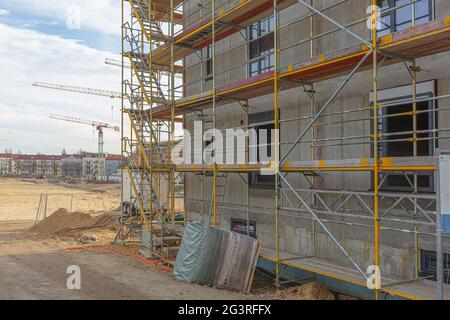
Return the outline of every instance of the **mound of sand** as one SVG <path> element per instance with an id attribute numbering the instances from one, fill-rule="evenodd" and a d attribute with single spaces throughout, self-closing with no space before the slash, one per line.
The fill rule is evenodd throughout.
<path id="1" fill-rule="evenodd" d="M 280 298 L 290 300 L 335 300 L 335 295 L 326 287 L 316 282 L 311 282 L 306 284 L 298 286 L 291 287 L 280 292 Z"/>
<path id="2" fill-rule="evenodd" d="M 117 211 L 110 211 L 104 212 L 98 215 L 94 215 L 84 212 L 74 212 L 70 213 L 66 210 L 61 208 L 57 210 L 35 226 L 30 229 L 30 231 L 43 234 L 64 234 L 89 229 L 113 227 L 118 213 Z"/>

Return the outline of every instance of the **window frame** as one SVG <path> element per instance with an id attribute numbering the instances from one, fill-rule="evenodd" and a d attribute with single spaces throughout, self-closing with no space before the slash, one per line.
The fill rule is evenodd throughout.
<path id="1" fill-rule="evenodd" d="M 206 57 L 205 62 L 205 81 L 208 81 L 212 79 L 213 78 L 212 69 L 212 46 L 211 44 L 206 47 L 205 52 Z"/>
<path id="2" fill-rule="evenodd" d="M 273 38 L 270 42 L 271 44 L 270 48 L 262 53 L 262 44 L 265 39 L 274 37 L 274 20 L 273 16 L 269 16 L 256 22 L 248 27 L 248 39 L 247 46 L 248 64 L 247 73 L 249 77 L 255 76 L 265 72 L 268 72 L 274 70 L 274 47 Z M 257 54 L 252 57 L 252 48 L 253 44 L 256 48 Z M 252 72 L 252 66 L 256 63 L 256 70 Z M 263 67 L 264 62 L 267 66 Z"/>
<path id="3" fill-rule="evenodd" d="M 257 136 L 257 156 L 259 159 L 259 129 L 269 129 L 266 127 L 271 126 L 271 129 L 274 129 L 274 122 L 273 111 L 264 111 L 266 112 L 261 112 L 249 114 L 248 122 L 249 121 L 248 125 L 249 129 L 255 129 Z M 256 189 L 271 189 L 275 188 L 275 175 L 267 175 L 263 176 L 258 172 L 249 172 L 248 175 L 248 182 L 249 188 Z M 260 177 L 270 177 L 274 178 L 269 181 L 265 181 Z M 270 134 L 270 140 L 272 137 Z M 281 137 L 278 138 L 281 140 Z"/>
<path id="4" fill-rule="evenodd" d="M 428 277 L 429 280 L 436 281 L 437 271 L 435 266 L 433 266 L 433 262 L 436 263 L 437 255 L 436 251 L 433 251 L 421 249 L 420 252 L 420 270 L 419 275 L 422 277 Z M 444 283 L 450 284 L 450 254 L 446 253 L 442 253 L 443 255 L 443 277 Z"/>
<path id="5" fill-rule="evenodd" d="M 411 14 L 410 20 L 405 21 L 398 24 L 398 17 L 397 15 L 399 10 L 406 9 L 410 9 L 410 14 L 412 10 L 411 5 L 403 7 L 403 8 L 392 10 L 397 6 L 395 2 L 399 0 L 388 0 L 388 7 L 383 10 L 387 11 L 389 12 L 383 13 L 382 0 L 378 0 L 378 5 L 381 11 L 381 21 L 388 16 L 391 24 L 387 27 L 377 30 L 380 36 L 394 33 L 403 30 L 403 28 L 399 28 L 404 25 L 410 24 L 410 26 L 406 26 L 405 28 L 412 26 L 413 18 Z M 416 12 L 415 10 L 414 19 L 416 21 L 428 17 L 428 21 L 420 23 L 420 24 L 428 22 L 434 20 L 434 0 L 428 0 L 428 14 L 422 16 L 416 17 Z M 417 23 L 414 24 L 417 25 Z"/>
<path id="6" fill-rule="evenodd" d="M 390 174 L 380 188 L 380 190 L 385 191 L 411 191 L 411 187 L 407 186 L 403 187 L 402 186 L 394 185 L 390 183 L 389 178 L 393 176 L 402 176 Z M 434 192 L 434 174 L 429 172 L 423 173 L 417 173 L 418 178 L 423 177 L 428 177 L 429 185 L 428 187 L 418 186 L 418 191 L 425 192 Z M 435 116 L 435 112 L 429 112 L 424 114 L 428 117 L 428 131 L 436 128 Z M 388 157 L 392 156 L 388 154 L 388 142 L 382 142 L 380 145 L 381 149 L 380 152 L 380 157 Z M 428 156 L 433 156 L 435 153 L 433 140 L 424 140 L 428 145 Z M 389 133 L 388 118 L 382 118 L 383 125 L 382 126 L 383 133 Z M 428 94 L 426 95 L 418 95 L 417 98 L 428 98 L 433 96 Z M 427 109 L 433 109 L 433 105 L 432 101 L 428 101 Z M 385 114 L 386 109 L 381 111 Z M 432 136 L 432 133 L 428 133 L 427 135 Z M 408 175 L 410 178 L 414 175 Z M 410 158 L 414 155 L 409 155 Z M 412 109 L 412 102 L 411 104 L 411 111 Z M 396 137 L 400 139 L 400 136 Z M 407 179 L 404 176 L 403 179 Z"/>
<path id="7" fill-rule="evenodd" d="M 412 94 L 400 94 L 401 92 L 408 89 L 412 85 L 410 85 L 388 88 L 379 92 L 389 92 L 387 98 L 382 98 L 377 101 L 380 105 L 404 101 L 405 100 L 412 100 Z M 418 92 L 416 95 L 416 99 L 427 98 L 435 96 L 436 88 L 436 82 L 433 80 L 419 83 L 418 85 L 425 85 L 427 88 L 422 92 Z M 387 123 L 389 119 L 385 117 L 388 108 L 379 108 L 377 114 L 383 118 L 379 118 L 378 124 L 377 133 L 389 133 L 389 129 Z M 411 187 L 407 186 L 389 185 L 389 177 L 388 177 L 380 187 L 381 191 L 393 192 L 400 191 L 411 191 Z M 427 176 L 429 180 L 429 187 L 419 187 L 417 191 L 424 192 L 434 192 L 435 188 L 434 183 L 434 174 L 431 172 L 425 172 L 421 173 L 418 173 L 418 176 Z M 430 130 L 438 128 L 438 115 L 436 111 L 426 113 L 428 116 L 428 126 Z M 379 145 L 379 157 L 389 157 L 387 148 L 388 142 L 381 142 Z M 437 147 L 433 140 L 426 140 L 429 145 L 429 156 L 433 156 L 436 152 L 435 148 Z M 428 109 L 433 109 L 437 108 L 437 102 L 430 100 L 432 101 L 428 101 Z M 373 143 L 371 143 L 371 155 L 373 158 Z M 371 133 L 375 132 L 374 131 L 373 125 L 371 123 Z M 396 95 L 394 90 L 400 90 L 398 95 Z M 405 155 L 405 157 L 411 157 L 414 155 Z M 411 111 L 412 109 L 412 102 L 404 104 L 411 104 Z M 373 106 L 372 96 L 371 99 L 371 106 Z M 389 174 L 390 176 L 396 176 L 393 174 Z M 430 133 L 428 134 L 432 136 L 434 134 Z"/>

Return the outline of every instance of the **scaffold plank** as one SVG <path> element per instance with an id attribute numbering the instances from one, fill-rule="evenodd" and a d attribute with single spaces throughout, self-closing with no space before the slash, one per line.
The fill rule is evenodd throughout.
<path id="1" fill-rule="evenodd" d="M 240 1 L 232 1 L 226 5 L 218 9 L 215 21 L 217 25 L 215 38 L 217 42 L 237 32 L 242 28 L 247 27 L 263 18 L 273 14 L 273 0 L 242 0 Z M 206 47 L 212 42 L 212 18 L 208 17 L 188 27 L 175 37 L 174 42 L 174 57 L 175 61 L 179 60 L 196 50 Z M 166 44 L 156 49 L 153 55 L 154 62 L 159 64 L 166 65 L 170 63 L 170 44 Z M 282 10 L 298 2 L 293 0 L 278 0 L 278 8 Z"/>
<path id="2" fill-rule="evenodd" d="M 312 257 L 298 258 L 298 255 L 285 252 L 280 252 L 280 264 L 295 268 L 341 281 L 350 283 L 364 287 L 367 286 L 365 279 L 356 271 L 346 266 L 342 266 L 338 264 L 316 256 Z M 436 298 L 435 283 L 431 281 L 423 280 L 408 281 L 402 283 L 400 279 L 395 279 L 382 277 L 382 287 L 381 291 L 400 297 L 412 300 L 428 300 Z M 270 261 L 275 262 L 275 250 L 265 248 L 261 248 L 260 258 Z M 446 293 L 446 300 L 450 299 L 450 293 Z M 389 284 L 398 283 L 394 286 Z M 446 287 L 450 287 L 448 284 Z"/>
<path id="3" fill-rule="evenodd" d="M 170 21 L 170 0 L 157 0 L 152 2 L 151 12 L 153 16 L 154 14 L 154 19 L 161 21 Z M 131 4 L 135 3 L 140 5 L 142 9 L 147 13 L 149 9 L 146 1 L 140 0 L 126 0 Z M 183 18 L 183 14 L 178 10 L 174 12 L 174 22 L 180 22 Z M 181 0 L 174 0 L 173 4 L 176 9 L 183 1 Z M 132 15 L 135 16 L 135 14 Z"/>
<path id="4" fill-rule="evenodd" d="M 287 161 L 280 166 L 280 170 L 285 172 L 318 171 L 373 171 L 374 160 L 370 158 L 361 158 L 359 159 L 347 159 L 325 160 L 303 161 Z M 434 157 L 428 156 L 421 156 L 419 157 L 383 157 L 379 159 L 379 167 L 381 171 L 434 171 L 436 161 Z M 217 170 L 227 172 L 248 172 L 266 170 L 271 170 L 271 164 L 262 164 L 217 164 Z M 213 171 L 213 164 L 178 164 L 175 171 L 182 172 L 209 172 Z"/>

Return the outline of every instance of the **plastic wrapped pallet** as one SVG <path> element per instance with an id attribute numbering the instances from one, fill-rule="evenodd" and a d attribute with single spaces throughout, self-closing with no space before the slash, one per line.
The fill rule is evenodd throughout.
<path id="1" fill-rule="evenodd" d="M 178 254 L 173 272 L 176 278 L 181 280 L 195 282 L 220 288 L 249 293 L 250 290 L 257 259 L 260 247 L 260 241 L 247 236 L 236 233 L 230 231 L 208 226 L 200 222 L 189 222 L 184 232 L 182 243 Z"/>
<path id="2" fill-rule="evenodd" d="M 192 282 L 194 275 L 198 274 L 198 270 L 200 263 L 200 259 L 205 241 L 204 240 L 207 234 L 208 226 L 199 221 L 191 221 L 185 227 L 182 241 L 178 252 L 173 271 L 175 277 L 180 280 Z"/>
<path id="3" fill-rule="evenodd" d="M 214 286 L 216 286 L 216 277 L 219 271 L 220 265 L 223 260 L 224 252 L 225 251 L 223 242 L 225 237 L 228 235 L 220 229 L 207 226 L 207 233 L 202 250 L 201 257 L 199 262 L 199 266 L 198 273 L 194 277 L 194 281 L 199 283 Z"/>

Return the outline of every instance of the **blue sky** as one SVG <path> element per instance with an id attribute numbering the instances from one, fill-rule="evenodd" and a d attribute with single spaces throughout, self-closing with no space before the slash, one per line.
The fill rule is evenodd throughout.
<path id="1" fill-rule="evenodd" d="M 34 30 L 46 34 L 59 36 L 68 39 L 76 39 L 86 45 L 100 50 L 113 51 L 120 53 L 120 41 L 117 37 L 120 27 L 119 25 L 113 27 L 115 30 L 108 30 L 108 26 L 105 25 L 105 30 L 87 25 L 83 27 L 84 22 L 83 15 L 83 5 L 79 5 L 80 11 L 80 29 L 75 28 L 71 29 L 67 28 L 67 22 L 63 20 L 70 14 L 71 2 L 77 1 L 67 1 L 68 5 L 61 8 L 66 7 L 66 12 L 60 9 L 61 15 L 52 17 L 48 11 L 42 12 L 38 10 L 34 10 L 33 6 L 26 5 L 28 1 L 14 2 L 1 0 L 1 8 L 7 13 L 2 16 L 1 21 L 10 26 Z M 111 4 L 111 7 L 117 9 L 117 15 L 120 15 L 120 8 L 113 4 L 120 4 L 120 0 L 103 2 Z M 45 6 L 36 1 L 36 6 L 45 10 Z M 87 12 L 89 6 L 84 6 Z"/>
<path id="2" fill-rule="evenodd" d="M 33 81 L 39 81 L 120 91 L 120 68 L 104 65 L 105 58 L 120 59 L 120 0 L 30 0 L 12 1 L 0 0 L 0 97 L 1 116 L 0 121 L 0 152 L 7 148 L 24 153 L 60 153 L 64 147 L 69 153 L 80 150 L 95 151 L 97 147 L 96 134 L 91 127 L 48 119 L 49 114 L 65 115 L 118 124 L 120 116 L 120 101 L 101 97 L 87 96 L 32 87 Z M 108 130 L 105 134 L 105 152 L 119 152 L 119 134 Z"/>

